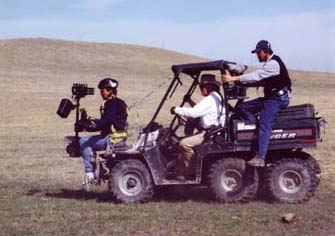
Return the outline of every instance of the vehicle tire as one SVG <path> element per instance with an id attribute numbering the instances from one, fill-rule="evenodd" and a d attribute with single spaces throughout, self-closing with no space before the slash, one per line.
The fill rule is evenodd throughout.
<path id="1" fill-rule="evenodd" d="M 118 202 L 125 203 L 134 203 L 145 202 L 149 201 L 152 197 L 154 193 L 153 184 L 151 176 L 146 166 L 139 160 L 131 159 L 123 160 L 117 163 L 111 170 L 111 176 L 108 182 L 108 186 L 114 200 Z"/>
<path id="2" fill-rule="evenodd" d="M 321 169 L 317 161 L 311 156 L 307 159 L 307 161 L 314 172 L 314 177 L 315 175 L 314 181 L 316 185 L 317 186 L 318 186 L 321 180 Z"/>
<path id="3" fill-rule="evenodd" d="M 305 152 L 297 152 L 294 156 L 300 159 L 306 160 L 309 165 L 314 173 L 314 177 L 313 181 L 317 187 L 319 185 L 321 178 L 321 169 L 318 163 L 314 157 L 309 154 Z"/>
<path id="4" fill-rule="evenodd" d="M 265 184 L 267 191 L 272 198 L 276 201 L 282 203 L 300 203 L 309 200 L 313 196 L 316 189 L 315 181 L 316 177 L 314 172 L 307 161 L 301 159 L 293 158 L 285 158 L 287 159 L 282 159 L 275 162 L 267 169 L 265 176 Z"/>
<path id="5" fill-rule="evenodd" d="M 224 158 L 226 159 L 219 160 L 213 163 L 210 169 L 209 174 L 209 188 L 213 196 L 217 201 L 222 202 L 228 203 L 241 202 L 247 202 L 254 198 L 258 190 L 259 178 L 256 168 L 250 166 L 246 164 L 245 160 L 238 158 Z"/>

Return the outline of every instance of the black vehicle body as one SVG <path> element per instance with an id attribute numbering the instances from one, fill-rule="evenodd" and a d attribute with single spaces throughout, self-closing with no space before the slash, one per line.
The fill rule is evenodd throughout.
<path id="1" fill-rule="evenodd" d="M 199 84 L 199 79 L 202 73 L 214 72 L 222 74 L 229 73 L 233 75 L 242 75 L 247 67 L 223 60 L 209 62 L 177 65 L 171 66 L 174 76 L 169 86 L 148 125 L 143 129 L 135 143 L 131 146 L 116 148 L 110 147 L 105 151 L 98 153 L 99 161 L 96 165 L 98 182 L 102 179 L 108 181 L 110 189 L 115 199 L 122 202 L 141 202 L 150 199 L 153 193 L 153 186 L 168 185 L 206 185 L 212 189 L 216 199 L 223 202 L 247 201 L 254 197 L 259 186 L 259 174 L 263 171 L 258 171 L 254 168 L 246 165 L 246 161 L 253 157 L 255 144 L 257 140 L 257 124 L 248 123 L 235 116 L 234 108 L 246 98 L 246 88 L 239 83 L 232 83 L 223 85 L 223 96 L 225 100 L 226 116 L 224 127 L 214 127 L 207 132 L 203 143 L 195 148 L 196 158 L 196 174 L 194 179 L 182 181 L 173 179 L 173 169 L 179 154 L 179 141 L 184 137 L 177 135 L 177 130 L 183 126 L 185 120 L 177 115 L 171 116 L 171 121 L 169 127 L 164 127 L 155 121 L 167 98 L 173 95 L 178 86 L 182 84 L 181 74 L 187 74 L 193 82 L 185 95 L 191 97 Z M 277 197 L 275 193 L 271 193 L 279 200 L 290 203 L 308 200 L 313 194 L 320 180 L 320 169 L 316 161 L 308 154 L 302 150 L 306 148 L 315 148 L 318 141 L 321 141 L 324 133 L 324 118 L 316 117 L 312 104 L 304 104 L 289 107 L 282 111 L 274 124 L 266 160 L 267 168 L 274 169 L 278 161 L 284 162 L 280 166 L 288 166 L 291 162 L 287 163 L 283 159 L 292 160 L 300 167 L 296 170 L 292 171 L 293 175 L 297 173 L 298 177 L 286 177 L 286 172 L 278 177 L 286 181 L 301 181 L 301 186 L 294 189 L 294 194 L 300 194 L 302 184 L 312 185 L 311 189 L 307 189 L 307 193 L 292 200 L 289 194 L 291 190 L 288 187 L 283 196 Z M 144 165 L 140 169 L 147 169 L 145 174 L 141 174 L 141 170 L 135 170 L 135 164 L 129 164 L 133 160 Z M 131 191 L 139 180 L 143 182 L 138 188 L 142 188 L 146 194 L 142 195 L 141 190 Z M 307 181 L 298 175 L 304 168 L 308 168 Z M 119 162 L 127 162 L 130 170 L 118 171 L 124 167 L 118 166 Z M 220 178 L 223 182 L 232 180 L 236 182 L 233 186 L 222 184 Z M 180 106 L 184 106 L 183 98 L 181 98 Z M 100 169 L 108 169 L 102 175 Z M 118 178 L 125 178 L 118 182 Z M 117 177 L 113 172 L 118 172 Z M 227 173 L 221 176 L 221 172 Z M 276 173 L 276 169 L 271 172 Z M 271 189 L 275 187 L 267 186 Z M 231 103 L 235 103 L 234 107 Z"/>

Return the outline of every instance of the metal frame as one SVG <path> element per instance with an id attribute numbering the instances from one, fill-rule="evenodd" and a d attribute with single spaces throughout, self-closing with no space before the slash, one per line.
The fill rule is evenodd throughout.
<path id="1" fill-rule="evenodd" d="M 144 130 L 147 130 L 147 134 L 154 123 L 166 100 L 173 95 L 178 85 L 182 85 L 181 80 L 179 76 L 182 72 L 183 73 L 190 76 L 194 80 L 187 93 L 187 94 L 192 95 L 196 88 L 199 82 L 198 81 L 200 75 L 202 71 L 220 71 L 221 75 L 226 74 L 226 70 L 229 70 L 229 65 L 235 65 L 237 63 L 223 60 L 216 60 L 218 61 L 213 61 L 201 63 L 193 63 L 187 64 L 173 65 L 171 68 L 174 74 L 174 77 L 171 82 L 166 92 L 156 110 L 151 120 Z M 224 96 L 226 112 L 225 123 L 225 130 L 227 131 L 230 129 L 230 125 L 228 121 L 229 115 L 230 106 L 228 102 L 227 91 L 229 85 L 224 83 L 223 88 Z M 176 116 L 171 120 L 170 128 L 172 128 L 177 118 Z M 231 138 L 229 132 L 226 132 L 226 141 L 229 141 Z M 183 100 L 180 106 L 185 105 Z"/>

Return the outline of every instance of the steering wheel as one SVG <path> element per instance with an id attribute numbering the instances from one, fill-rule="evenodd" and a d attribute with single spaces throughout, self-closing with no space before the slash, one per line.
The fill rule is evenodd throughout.
<path id="1" fill-rule="evenodd" d="M 185 118 L 180 115 L 176 114 L 175 113 L 175 117 L 176 117 L 178 122 L 178 126 L 185 126 L 185 125 L 187 121 Z"/>

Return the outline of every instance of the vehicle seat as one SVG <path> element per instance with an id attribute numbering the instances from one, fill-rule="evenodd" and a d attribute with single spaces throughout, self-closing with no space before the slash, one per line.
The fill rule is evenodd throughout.
<path id="1" fill-rule="evenodd" d="M 311 104 L 301 104 L 299 105 L 289 106 L 280 112 L 278 116 L 278 119 L 295 119 L 310 118 L 314 118 L 315 116 L 314 106 Z"/>

